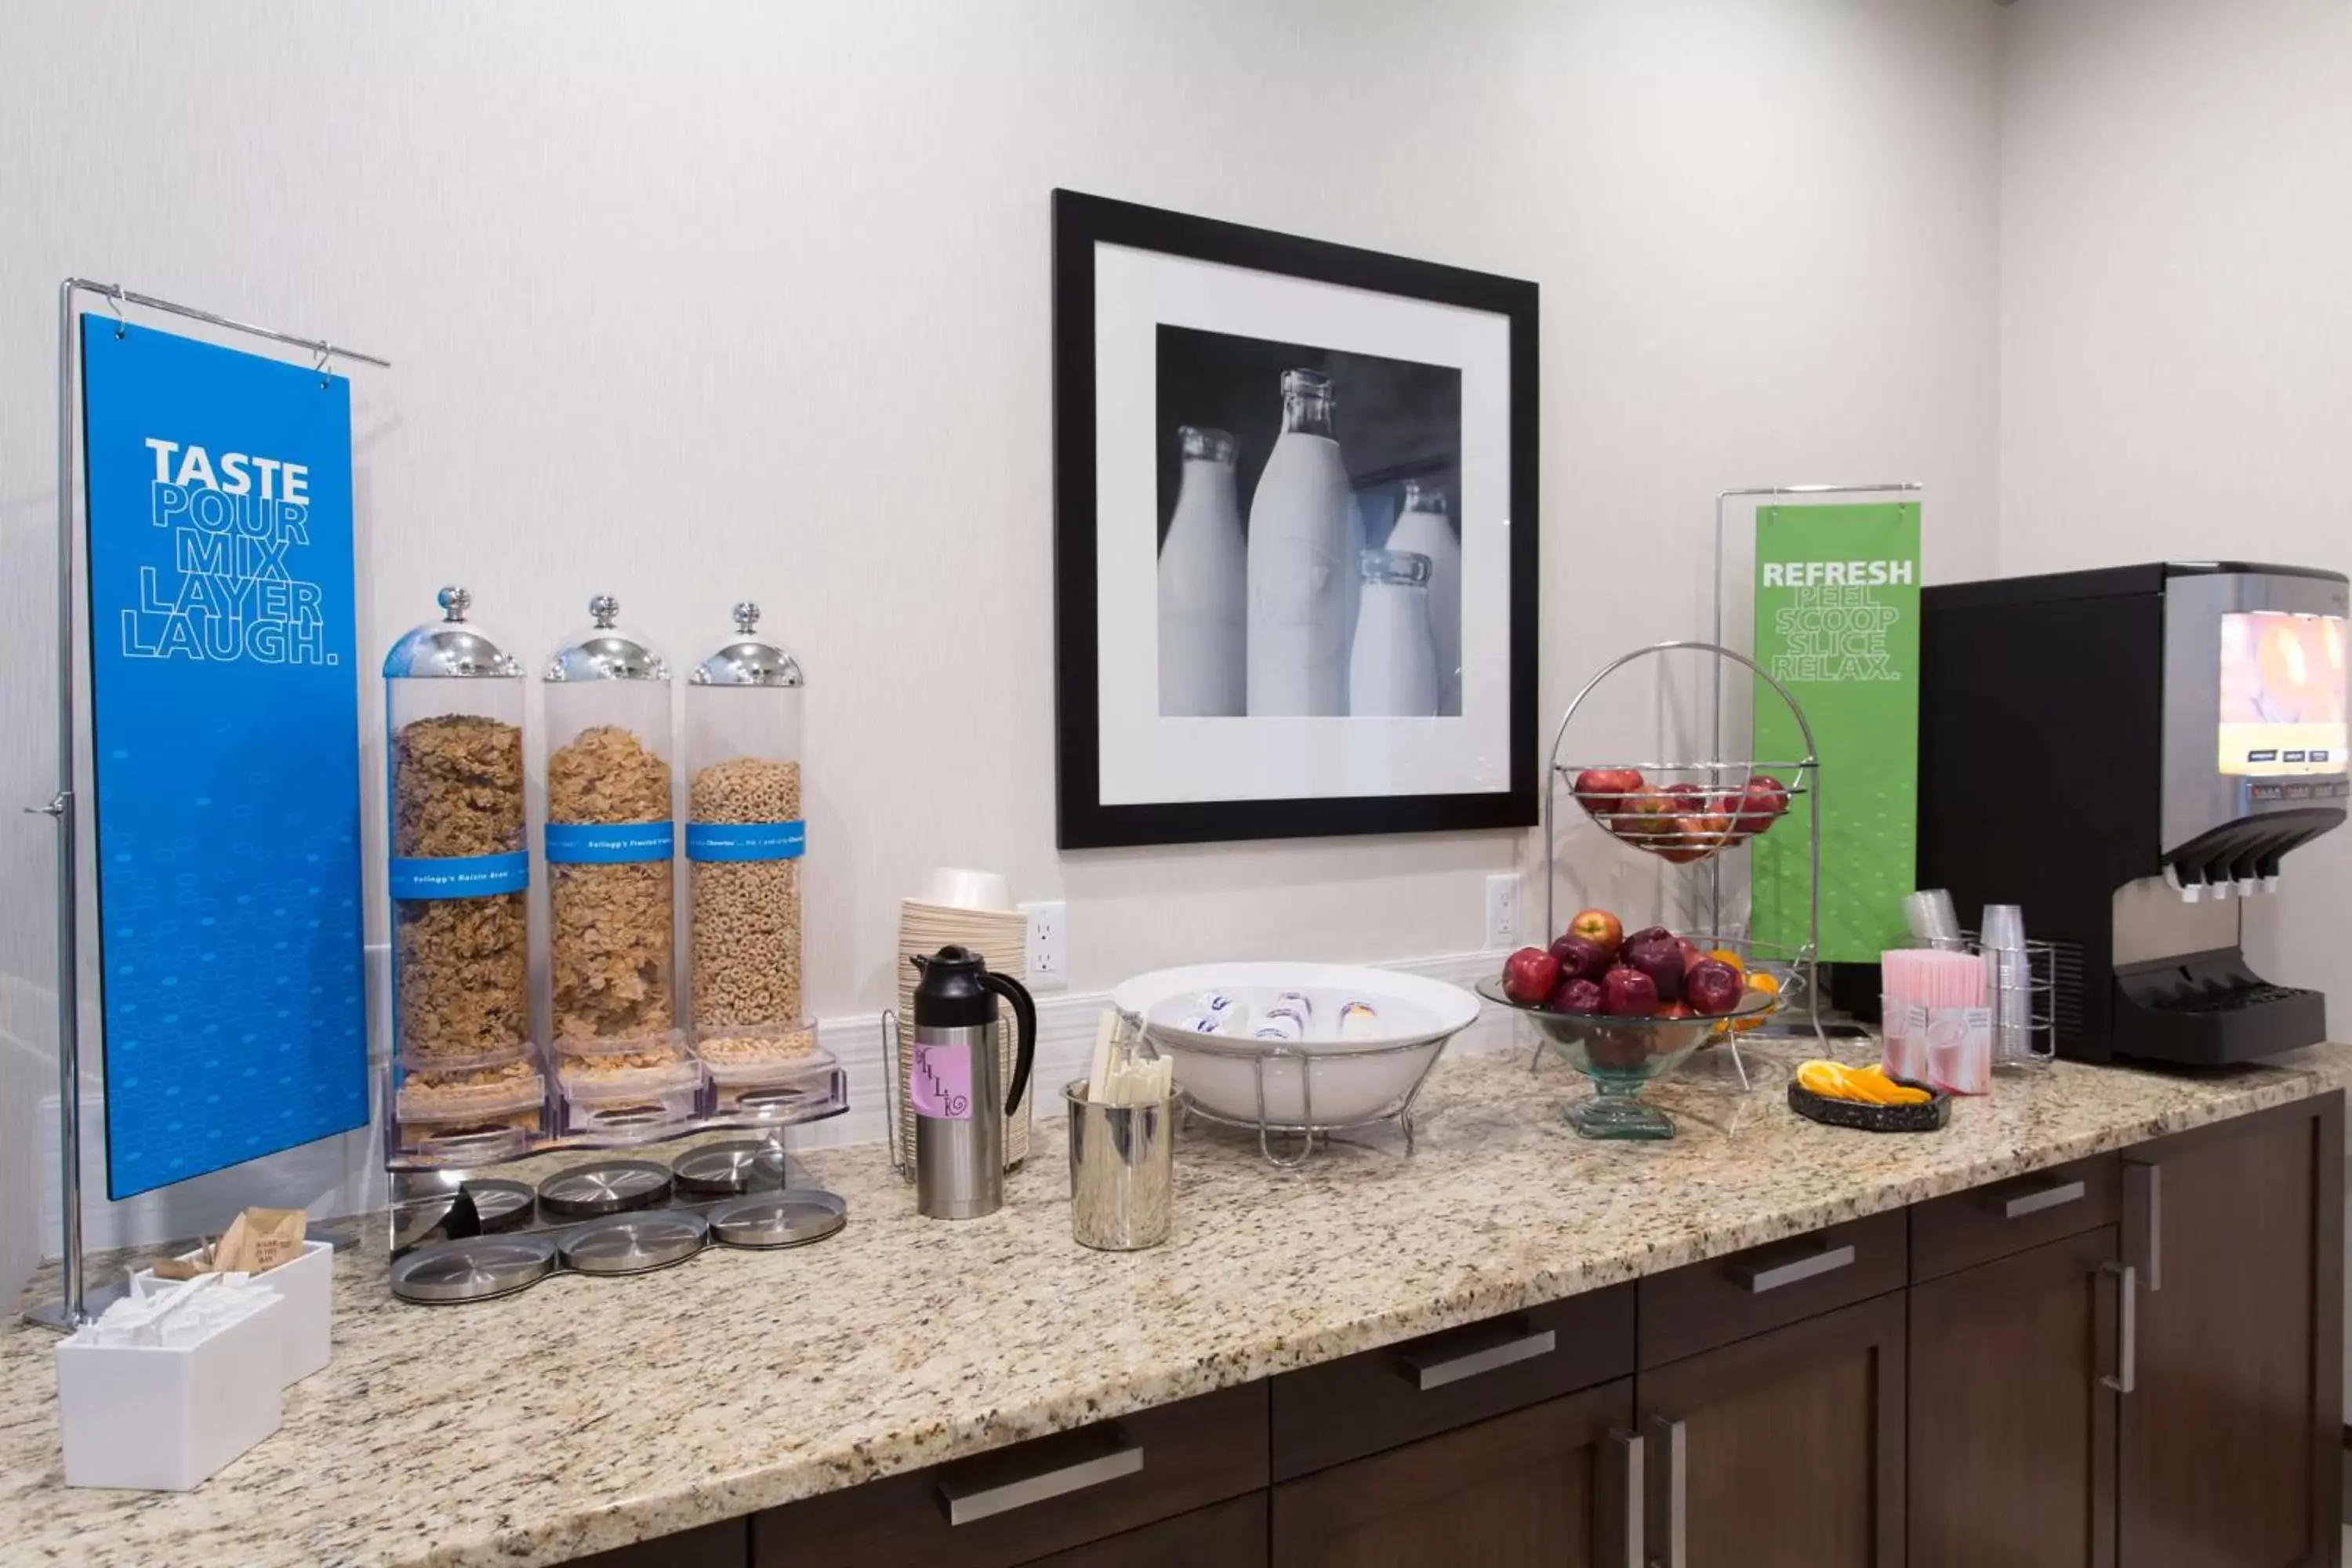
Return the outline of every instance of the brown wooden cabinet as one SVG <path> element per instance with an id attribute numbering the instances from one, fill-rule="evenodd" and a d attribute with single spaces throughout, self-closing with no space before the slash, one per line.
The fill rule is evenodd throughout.
<path id="1" fill-rule="evenodd" d="M 2314 1568 L 2336 1563 L 2342 1353 L 2344 1101 L 2335 1093 L 1641 1279 L 866 1485 L 588 1561 L 603 1568 Z"/>
<path id="2" fill-rule="evenodd" d="M 1452 1568 L 1624 1568 L 1631 1559 L 1629 1507 L 1637 1473 L 1627 1466 L 1633 1385 L 1623 1380 L 1598 1389 L 1549 1401 L 1278 1485 L 1273 1494 L 1272 1560 L 1286 1568 L 1414 1568 L 1438 1563 Z"/>
<path id="3" fill-rule="evenodd" d="M 1916 1285 L 1909 1301 L 1909 1568 L 2115 1568 L 2116 1422 L 2120 1368 L 2118 1232 L 2109 1225 Z"/>
<path id="4" fill-rule="evenodd" d="M 2118 1549 L 2122 1568 L 2295 1568 L 2336 1563 L 2339 1533 L 2343 1262 L 2344 1105 L 2333 1094 L 2141 1145 L 2126 1155 L 2124 1252 L 2137 1272 L 2137 1380 L 2119 1410 Z"/>
<path id="5" fill-rule="evenodd" d="M 1901 1568 L 1904 1559 L 1906 1487 L 1905 1297 L 1896 1291 L 1642 1373 L 1638 1386 L 1649 1493 L 1647 1547 L 1652 1559 L 1681 1568 Z"/>

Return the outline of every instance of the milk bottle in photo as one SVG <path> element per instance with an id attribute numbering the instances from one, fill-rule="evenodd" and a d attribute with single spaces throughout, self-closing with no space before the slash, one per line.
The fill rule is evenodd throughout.
<path id="1" fill-rule="evenodd" d="M 1432 562 L 1423 554 L 1387 551 L 1364 551 L 1360 559 L 1361 605 L 1351 656 L 1351 713 L 1356 716 L 1431 717 L 1438 712 L 1440 679 L 1433 637 L 1429 584 Z"/>
<path id="2" fill-rule="evenodd" d="M 1169 716 L 1241 716 L 1245 710 L 1244 665 L 1246 555 L 1235 496 L 1235 439 L 1222 429 L 1181 426 L 1181 478 L 1170 528 L 1158 563 L 1159 668 L 1160 713 Z"/>
<path id="3" fill-rule="evenodd" d="M 1284 426 L 1263 471 L 1251 503 L 1247 548 L 1246 707 L 1250 716 L 1334 716 L 1346 712 L 1348 615 L 1353 564 L 1346 555 L 1352 499 L 1336 434 L 1331 382 L 1314 371 L 1291 370 L 1282 375 Z"/>
<path id="4" fill-rule="evenodd" d="M 1438 714 L 1460 715 L 1462 701 L 1461 652 L 1462 579 L 1460 542 L 1449 521 L 1444 492 L 1435 486 L 1407 480 L 1402 509 L 1384 546 L 1388 551 L 1415 553 L 1429 558 L 1430 567 L 1427 597 L 1439 682 Z"/>

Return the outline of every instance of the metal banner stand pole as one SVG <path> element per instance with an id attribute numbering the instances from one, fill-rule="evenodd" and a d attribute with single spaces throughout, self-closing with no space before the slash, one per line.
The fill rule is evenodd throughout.
<path id="1" fill-rule="evenodd" d="M 31 1323 L 69 1332 L 91 1320 L 122 1291 L 121 1287 L 87 1288 L 81 1215 L 80 1084 L 78 998 L 78 803 L 75 790 L 76 688 L 74 572 L 76 515 L 74 458 L 75 383 L 73 297 L 78 290 L 102 297 L 112 305 L 121 334 L 121 308 L 126 303 L 310 350 L 323 376 L 330 361 L 341 357 L 390 369 L 387 360 L 187 306 L 78 278 L 63 279 L 58 291 L 58 787 L 49 800 L 26 811 L 50 817 L 57 824 L 56 879 L 58 1043 L 62 1286 L 60 1299 L 29 1309 L 24 1316 Z"/>
<path id="2" fill-rule="evenodd" d="M 1711 640 L 1718 646 L 1728 647 L 1726 637 L 1725 572 L 1727 504 L 1734 500 L 1766 500 L 1773 498 L 1921 493 L 1926 486 L 1915 480 L 1871 484 L 1810 484 L 1735 488 L 1719 492 L 1716 499 L 1713 622 Z M 1717 661 L 1714 673 L 1711 729 L 1717 755 L 1722 752 L 1724 723 L 1723 665 Z M 1709 922 L 1716 930 L 1723 930 L 1722 868 L 1719 858 L 1709 866 Z M 1817 984 L 1811 997 L 1815 1034 L 1820 1034 L 1821 989 Z M 1813 900 L 1817 910 L 1820 894 L 1816 863 Z M 1831 1026 L 1832 1032 L 1841 1032 L 1844 1026 Z"/>

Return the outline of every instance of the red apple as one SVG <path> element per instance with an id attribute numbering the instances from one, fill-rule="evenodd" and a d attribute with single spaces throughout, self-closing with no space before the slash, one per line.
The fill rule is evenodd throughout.
<path id="1" fill-rule="evenodd" d="M 1612 954 L 1611 950 L 1586 937 L 1571 933 L 1559 938 L 1552 943 L 1549 951 L 1560 966 L 1563 983 L 1579 979 L 1597 982 L 1611 965 Z"/>
<path id="2" fill-rule="evenodd" d="M 1693 1007 L 1700 1014 L 1710 1016 L 1722 1016 L 1738 1009 L 1745 994 L 1745 979 L 1733 965 L 1714 958 L 1706 958 L 1691 967 L 1685 984 L 1685 995 Z"/>
<path id="3" fill-rule="evenodd" d="M 1706 958 L 1708 953 L 1687 937 L 1677 938 L 1686 975 L 1691 967 Z"/>
<path id="4" fill-rule="evenodd" d="M 1678 816 L 1672 820 L 1672 836 L 1657 852 L 1672 863 L 1689 863 L 1700 860 L 1735 841 L 1734 819 L 1726 816 L 1701 813 Z"/>
<path id="5" fill-rule="evenodd" d="M 1607 824 L 1612 831 L 1628 837 L 1648 837 L 1670 832 L 1672 820 L 1681 807 L 1678 799 L 1662 790 L 1643 787 L 1624 797 L 1615 816 Z"/>
<path id="6" fill-rule="evenodd" d="M 1619 811 L 1626 795 L 1643 787 L 1645 781 L 1640 771 L 1630 768 L 1588 768 L 1580 773 L 1574 782 L 1573 793 L 1585 810 L 1601 817 L 1605 826 L 1613 826 L 1608 819 L 1609 815 Z"/>
<path id="7" fill-rule="evenodd" d="M 1604 1012 L 1604 994 L 1600 984 L 1589 978 L 1571 978 L 1564 981 L 1551 999 L 1550 1006 L 1553 1011 L 1572 1014 L 1595 1015 Z"/>
<path id="8" fill-rule="evenodd" d="M 1559 961 L 1543 949 L 1529 947 L 1514 952 L 1505 962 L 1502 984 L 1506 994 L 1513 1003 L 1525 1006 L 1539 1005 L 1549 999 L 1559 981 Z"/>
<path id="9" fill-rule="evenodd" d="M 1601 984 L 1604 1011 L 1611 1016 L 1628 1017 L 1647 1017 L 1654 1015 L 1660 1002 L 1660 995 L 1654 977 L 1642 970 L 1620 965 L 1608 971 Z"/>
<path id="10" fill-rule="evenodd" d="M 1569 922 L 1563 934 L 1580 937 L 1600 946 L 1612 959 L 1623 942 L 1622 927 L 1616 916 L 1606 910 L 1591 908 L 1580 910 Z"/>
<path id="11" fill-rule="evenodd" d="M 1657 1002 L 1672 1002 L 1681 999 L 1684 968 L 1683 956 L 1678 943 L 1671 939 L 1662 942 L 1649 942 L 1637 947 L 1630 943 L 1621 955 L 1620 965 L 1640 971 L 1651 979 Z"/>
<path id="12" fill-rule="evenodd" d="M 1628 950 L 1661 942 L 1679 947 L 1680 939 L 1664 926 L 1654 925 L 1632 932 L 1623 939 L 1622 947 Z"/>
<path id="13" fill-rule="evenodd" d="M 1752 837 L 1767 831 L 1779 817 L 1786 813 L 1790 800 L 1789 791 L 1777 778 L 1768 774 L 1757 774 L 1749 780 L 1740 796 L 1734 826 L 1736 831 L 1745 837 Z"/>

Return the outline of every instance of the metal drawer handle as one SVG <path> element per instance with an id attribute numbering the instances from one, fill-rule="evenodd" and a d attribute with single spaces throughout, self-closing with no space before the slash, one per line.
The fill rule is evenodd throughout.
<path id="1" fill-rule="evenodd" d="M 1429 1391 L 1550 1353 L 1556 1349 L 1556 1331 L 1545 1330 L 1528 1333 L 1511 1332 L 1508 1338 L 1456 1353 L 1445 1353 L 1437 1347 L 1405 1353 L 1402 1360 L 1420 1390 Z"/>
<path id="2" fill-rule="evenodd" d="M 1625 1428 L 1612 1428 L 1606 1435 L 1601 1453 L 1603 1468 L 1595 1498 L 1593 1561 L 1597 1568 L 1648 1568 L 1643 1544 L 1645 1496 L 1643 1437 Z"/>
<path id="3" fill-rule="evenodd" d="M 951 1526 L 961 1526 L 1139 1473 L 1144 1468 L 1144 1449 L 1114 1426 L 1103 1431 L 1103 1451 L 1058 1468 L 1005 1482 L 976 1486 L 953 1475 L 944 1476 L 936 1483 Z"/>
<path id="4" fill-rule="evenodd" d="M 2008 1198 L 2002 1205 L 2004 1218 L 2014 1220 L 2063 1206 L 2084 1199 L 2086 1195 L 2086 1184 L 2081 1180 L 2052 1184 Z"/>
<path id="5" fill-rule="evenodd" d="M 1814 1279 L 1853 1265 L 1857 1257 L 1854 1246 L 1846 1245 L 1823 1248 L 1779 1263 L 1743 1262 L 1732 1264 L 1729 1271 L 1734 1279 L 1743 1283 L 1751 1294 L 1762 1293 Z"/>
<path id="6" fill-rule="evenodd" d="M 2101 1376 L 2101 1385 L 2119 1394 L 2128 1395 L 2135 1392 L 2137 1363 L 2137 1270 L 2133 1265 L 2110 1261 L 2102 1263 L 2102 1272 L 2115 1276 L 2118 1282 L 2118 1357 L 2116 1373 Z"/>
<path id="7" fill-rule="evenodd" d="M 1654 1489 L 1648 1500 L 1646 1538 L 1659 1544 L 1661 1552 L 1648 1559 L 1647 1568 L 1686 1568 L 1685 1530 L 1686 1502 L 1685 1430 L 1683 1421 L 1653 1415 L 1647 1425 L 1647 1439 L 1664 1458 L 1660 1486 Z"/>

